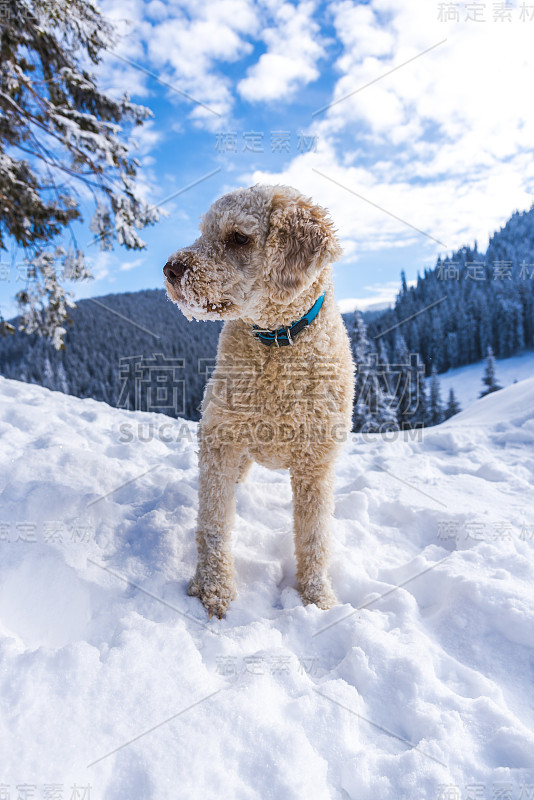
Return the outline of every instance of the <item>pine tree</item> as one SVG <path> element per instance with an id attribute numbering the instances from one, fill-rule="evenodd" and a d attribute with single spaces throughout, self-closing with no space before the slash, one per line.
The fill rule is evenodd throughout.
<path id="1" fill-rule="evenodd" d="M 390 361 L 389 351 L 385 337 L 381 336 L 378 340 L 378 351 L 379 363 L 383 365 L 389 365 Z"/>
<path id="2" fill-rule="evenodd" d="M 367 426 L 368 432 L 383 432 L 397 430 L 398 426 L 396 414 L 396 401 L 394 393 L 391 388 L 390 366 L 386 359 L 382 357 L 374 349 L 370 352 L 367 369 L 367 381 L 369 389 L 369 409 L 372 415 L 372 419 Z M 382 356 L 385 354 L 382 349 Z"/>
<path id="3" fill-rule="evenodd" d="M 395 430 L 397 426 L 395 410 L 395 401 L 388 387 L 388 363 L 379 363 L 379 356 L 374 345 L 367 337 L 367 328 L 361 314 L 355 310 L 351 335 L 353 356 L 357 366 L 353 415 L 353 430 L 371 433 Z M 380 353 L 385 354 L 384 348 Z"/>
<path id="4" fill-rule="evenodd" d="M 57 369 L 57 388 L 62 392 L 69 395 L 69 387 L 67 378 L 64 366 L 63 361 L 59 361 Z"/>
<path id="5" fill-rule="evenodd" d="M 352 329 L 349 331 L 353 356 L 356 364 L 362 363 L 366 362 L 370 348 L 370 344 L 367 335 L 367 327 L 360 312 L 354 311 L 353 316 Z"/>
<path id="6" fill-rule="evenodd" d="M 427 423 L 430 426 L 439 425 L 444 419 L 444 413 L 441 396 L 439 381 L 436 369 L 434 365 L 432 368 L 430 384 L 430 396 L 428 412 Z"/>
<path id="7" fill-rule="evenodd" d="M 115 241 L 131 250 L 145 247 L 137 230 L 158 220 L 158 211 L 142 200 L 134 186 L 138 163 L 131 155 L 123 133 L 125 126 L 141 124 L 152 112 L 130 102 L 127 94 L 118 101 L 102 92 L 90 70 L 113 45 L 115 33 L 92 0 L 4 0 L 0 20 L 0 216 L 0 250 L 13 243 L 24 249 L 29 278 L 28 287 L 16 294 L 22 313 L 20 329 L 48 336 L 57 348 L 63 347 L 64 325 L 74 301 L 64 285 L 65 280 L 82 280 L 91 277 L 71 231 L 72 247 L 66 248 L 62 239 L 73 221 L 81 219 L 81 197 L 93 196 L 96 208 L 91 225 L 102 249 L 110 249 Z M 0 329 L 9 330 L 8 324 L 0 318 Z"/>
<path id="8" fill-rule="evenodd" d="M 372 423 L 372 418 L 366 398 L 367 390 L 367 383 L 366 372 L 369 359 L 370 345 L 367 335 L 367 329 L 362 315 L 356 310 L 353 315 L 353 322 L 350 334 L 351 344 L 354 361 L 356 366 L 355 391 L 353 413 L 353 431 L 360 431 Z"/>
<path id="9" fill-rule="evenodd" d="M 491 346 L 488 346 L 485 372 L 482 380 L 486 387 L 487 388 L 480 393 L 479 397 L 483 397 L 502 388 L 496 381 L 495 368 L 495 360 Z"/>
<path id="10" fill-rule="evenodd" d="M 418 353 L 409 352 L 403 335 L 396 331 L 392 370 L 395 377 L 396 412 L 399 429 L 404 430 L 422 426 L 426 418 L 426 402 L 424 372 L 424 368 Z"/>
<path id="11" fill-rule="evenodd" d="M 459 403 L 456 399 L 452 386 L 449 391 L 449 395 L 447 405 L 445 409 L 444 415 L 444 419 L 447 420 L 461 411 L 461 407 Z"/>
<path id="12" fill-rule="evenodd" d="M 48 355 L 45 359 L 42 381 L 42 385 L 52 390 L 56 389 L 55 388 L 55 380 L 51 364 Z"/>

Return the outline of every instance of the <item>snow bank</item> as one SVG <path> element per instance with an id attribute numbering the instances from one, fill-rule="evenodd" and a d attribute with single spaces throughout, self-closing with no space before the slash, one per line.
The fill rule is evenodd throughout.
<path id="1" fill-rule="evenodd" d="M 327 612 L 302 606 L 295 588 L 289 476 L 255 466 L 246 484 L 238 486 L 234 547 L 239 595 L 225 620 L 209 622 L 197 600 L 184 591 L 195 564 L 194 529 L 197 502 L 196 425 L 156 415 L 128 412 L 0 378 L 1 579 L 0 584 L 0 789 L 16 798 L 29 786 L 37 796 L 85 799 L 194 798 L 390 800 L 450 797 L 534 797 L 534 701 L 532 687 L 534 606 L 533 509 L 534 378 L 487 397 L 448 422 L 424 432 L 353 437 L 338 465 L 331 573 L 341 605 Z"/>
<path id="2" fill-rule="evenodd" d="M 441 391 L 442 400 L 446 403 L 451 387 L 454 391 L 455 395 L 461 406 L 465 409 L 479 398 L 481 391 L 485 388 L 482 381 L 486 366 L 486 359 L 478 362 L 449 370 L 438 375 Z M 517 381 L 524 380 L 534 375 L 534 352 L 530 350 L 517 355 L 503 359 L 496 359 L 495 364 L 497 381 L 501 387 L 506 387 Z M 430 378 L 427 378 L 427 391 L 430 387 Z"/>

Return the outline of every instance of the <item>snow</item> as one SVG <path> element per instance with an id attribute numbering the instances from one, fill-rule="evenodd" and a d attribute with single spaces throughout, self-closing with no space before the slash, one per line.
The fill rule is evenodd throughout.
<path id="1" fill-rule="evenodd" d="M 451 387 L 462 408 L 466 408 L 478 399 L 483 387 L 482 380 L 485 370 L 486 360 L 453 369 L 438 375 L 441 391 L 442 401 L 446 404 Z M 499 384 L 504 387 L 534 375 L 534 351 L 530 350 L 505 359 L 496 359 L 495 363 L 496 369 L 496 377 Z M 430 380 L 429 377 L 427 386 L 429 390 Z"/>
<path id="2" fill-rule="evenodd" d="M 530 798 L 534 790 L 534 698 L 532 689 L 534 586 L 534 377 L 486 397 L 444 424 L 424 431 L 355 436 L 338 462 L 331 574 L 341 604 L 326 612 L 302 605 L 295 589 L 289 475 L 255 466 L 245 484 L 238 486 L 234 542 L 238 595 L 225 619 L 209 621 L 198 600 L 185 594 L 195 561 L 194 530 L 197 499 L 196 424 L 153 414 L 124 411 L 4 378 L 0 380 L 1 579 L 0 584 L 0 788 L 9 787 L 12 799 L 23 795 L 17 786 L 33 785 L 35 797 L 44 797 L 47 785 L 61 786 L 66 799 L 216 798 L 380 800 L 493 797 Z"/>

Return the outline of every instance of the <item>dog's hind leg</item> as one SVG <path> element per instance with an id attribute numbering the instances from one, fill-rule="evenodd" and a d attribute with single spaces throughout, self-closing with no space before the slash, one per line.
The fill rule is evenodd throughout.
<path id="1" fill-rule="evenodd" d="M 235 486 L 239 471 L 241 452 L 234 444 L 210 442 L 201 434 L 200 441 L 199 470 L 199 506 L 196 535 L 198 561 L 195 575 L 188 586 L 188 593 L 199 598 L 210 614 L 214 613 L 220 618 L 225 614 L 236 595 L 233 561 L 231 550 L 231 530 L 235 513 Z"/>
<path id="2" fill-rule="evenodd" d="M 293 492 L 295 549 L 297 562 L 297 574 L 298 588 L 304 604 L 314 603 L 323 609 L 328 609 L 338 602 L 332 589 L 328 572 L 330 553 L 330 521 L 333 508 L 333 489 L 334 463 L 312 463 L 304 459 L 291 468 L 291 480 Z"/>
<path id="3" fill-rule="evenodd" d="M 240 460 L 239 464 L 239 468 L 237 480 L 238 483 L 243 483 L 246 479 L 251 468 L 253 463 L 253 459 L 247 453 L 243 453 Z"/>

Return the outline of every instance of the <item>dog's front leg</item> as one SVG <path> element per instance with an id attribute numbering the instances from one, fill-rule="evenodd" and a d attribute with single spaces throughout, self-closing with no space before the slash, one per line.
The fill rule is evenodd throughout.
<path id="1" fill-rule="evenodd" d="M 199 598 L 211 616 L 213 612 L 220 618 L 225 614 L 236 595 L 233 561 L 231 550 L 231 532 L 235 511 L 235 486 L 239 471 L 241 452 L 234 444 L 221 444 L 201 435 L 199 461 L 199 506 L 196 535 L 197 551 L 198 558 L 195 576 L 189 584 L 188 593 Z"/>
<path id="2" fill-rule="evenodd" d="M 332 589 L 328 572 L 330 552 L 330 520 L 333 508 L 333 482 L 334 468 L 333 464 L 310 463 L 306 465 L 305 461 L 291 470 L 291 479 L 293 494 L 295 547 L 297 563 L 297 574 L 298 588 L 304 604 L 313 603 L 323 609 L 328 609 L 337 603 L 337 599 Z"/>

